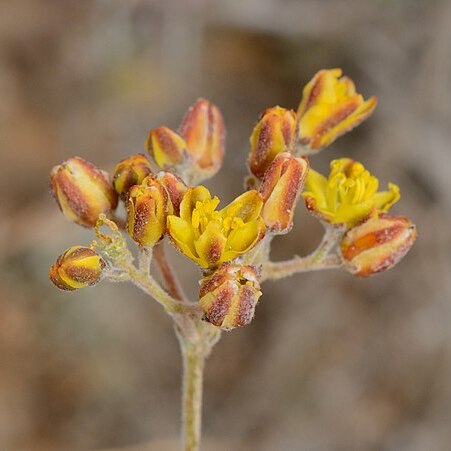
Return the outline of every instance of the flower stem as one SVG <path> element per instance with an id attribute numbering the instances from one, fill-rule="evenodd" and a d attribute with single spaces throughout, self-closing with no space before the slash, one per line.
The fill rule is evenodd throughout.
<path id="1" fill-rule="evenodd" d="M 260 281 L 263 281 L 269 279 L 275 280 L 287 277 L 297 273 L 315 271 L 319 270 L 337 268 L 341 266 L 341 258 L 337 255 L 328 255 L 318 260 L 310 257 L 300 258 L 299 256 L 292 259 L 280 262 L 270 262 L 264 265 L 262 275 Z"/>
<path id="2" fill-rule="evenodd" d="M 200 445 L 201 431 L 202 409 L 203 377 L 205 362 L 215 344 L 219 341 L 221 334 L 220 329 L 208 323 L 198 319 L 190 318 L 190 322 L 194 327 L 194 332 L 186 327 L 186 324 L 176 324 L 175 330 L 180 346 L 182 357 L 183 366 L 182 387 L 182 442 L 184 451 L 197 451 Z"/>
<path id="3" fill-rule="evenodd" d="M 159 243 L 154 247 L 153 252 L 154 258 L 156 262 L 165 283 L 167 290 L 172 297 L 178 300 L 187 302 L 187 298 L 168 260 L 167 259 L 165 250 L 164 243 Z"/>
<path id="4" fill-rule="evenodd" d="M 180 341 L 183 361 L 182 406 L 182 431 L 183 449 L 186 451 L 198 451 L 200 444 L 202 408 L 203 374 L 205 361 L 206 357 L 201 345 L 193 345 L 182 339 Z"/>
<path id="5" fill-rule="evenodd" d="M 344 228 L 330 225 L 324 223 L 325 232 L 321 242 L 315 251 L 303 258 L 297 256 L 289 260 L 278 262 L 267 262 L 263 264 L 261 281 L 268 279 L 278 279 L 287 277 L 297 273 L 313 271 L 340 267 L 342 264 L 340 256 L 331 252 L 341 238 L 344 232 Z"/>

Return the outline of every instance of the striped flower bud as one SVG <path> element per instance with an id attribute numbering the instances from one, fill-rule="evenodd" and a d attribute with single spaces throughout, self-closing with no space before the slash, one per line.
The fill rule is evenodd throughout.
<path id="1" fill-rule="evenodd" d="M 144 154 L 136 154 L 120 161 L 115 169 L 113 177 L 113 184 L 114 188 L 121 198 L 125 201 L 129 190 L 132 186 L 141 184 L 144 178 L 151 174 L 151 166 Z"/>
<path id="2" fill-rule="evenodd" d="M 100 279 L 105 265 L 104 261 L 96 252 L 89 248 L 81 246 L 74 246 L 67 249 L 63 254 L 59 256 L 57 260 L 51 267 L 49 273 L 49 279 L 59 288 L 63 290 L 71 291 L 96 284 Z"/>
<path id="3" fill-rule="evenodd" d="M 151 247 L 155 244 L 164 236 L 166 229 L 166 220 L 168 213 L 172 213 L 172 207 L 166 189 L 159 183 L 147 177 L 145 185 L 135 185 L 129 191 L 127 202 L 127 230 L 132 239 L 143 246 Z"/>
<path id="4" fill-rule="evenodd" d="M 264 202 L 262 214 L 266 226 L 268 230 L 275 234 L 283 234 L 287 233 L 291 230 L 293 223 L 293 218 L 295 207 L 307 176 L 309 165 L 307 158 L 297 158 L 286 152 L 277 155 L 265 173 L 261 186 L 259 191 Z"/>
<path id="5" fill-rule="evenodd" d="M 257 178 L 262 178 L 266 170 L 274 159 L 277 154 L 284 152 L 291 151 L 295 141 L 296 123 L 296 112 L 277 106 L 268 109 L 262 113 L 259 121 L 255 127 L 250 138 L 250 152 L 248 161 L 249 169 Z"/>
<path id="6" fill-rule="evenodd" d="M 373 215 L 367 220 L 349 230 L 344 236 L 340 245 L 344 266 L 348 271 L 357 276 L 366 277 L 388 269 L 392 267 L 400 261 L 412 246 L 417 236 L 416 228 L 407 217 L 381 214 L 381 215 Z"/>
<path id="7" fill-rule="evenodd" d="M 107 214 L 117 206 L 117 194 L 109 182 L 107 174 L 97 168 L 92 164 L 78 157 L 73 157 L 54 167 L 51 172 L 50 179 L 51 191 L 61 210 L 67 219 L 86 227 L 94 227 L 98 218 L 101 213 Z"/>
<path id="8" fill-rule="evenodd" d="M 356 87 L 351 79 L 342 75 L 342 69 L 333 69 L 331 70 L 320 70 L 304 88 L 301 101 L 298 110 L 299 125 L 298 130 L 300 142 L 304 149 L 311 153 L 322 149 L 334 142 L 337 138 L 351 130 L 368 118 L 373 112 L 377 105 L 377 100 L 374 96 L 365 101 L 356 91 Z"/>
<path id="9" fill-rule="evenodd" d="M 182 180 L 171 172 L 161 171 L 152 178 L 162 185 L 166 190 L 169 196 L 173 209 L 173 214 L 178 215 L 180 210 L 180 204 L 184 195 L 188 188 Z"/>
<path id="10" fill-rule="evenodd" d="M 157 166 L 163 169 L 167 169 L 182 164 L 188 156 L 187 146 L 185 141 L 179 134 L 165 126 L 161 126 L 149 132 L 146 142 L 146 148 L 149 154 Z"/>
<path id="11" fill-rule="evenodd" d="M 250 323 L 253 319 L 256 305 L 262 293 L 261 293 L 255 266 L 243 266 L 225 263 L 210 275 L 201 280 L 200 285 L 200 306 L 205 314 L 205 319 L 216 326 L 226 330 L 230 330 L 234 328 L 244 326 Z"/>
<path id="12" fill-rule="evenodd" d="M 204 177 L 211 177 L 221 168 L 224 151 L 225 129 L 222 114 L 218 108 L 207 100 L 200 98 L 189 108 L 182 121 L 179 129 L 179 133 L 184 139 L 188 147 L 188 151 L 194 162 L 195 166 Z"/>

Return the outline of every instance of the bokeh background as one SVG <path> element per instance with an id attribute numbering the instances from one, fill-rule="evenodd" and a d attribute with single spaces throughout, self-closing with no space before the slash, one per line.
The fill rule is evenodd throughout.
<path id="1" fill-rule="evenodd" d="M 65 221 L 48 193 L 49 168 L 70 156 L 79 155 L 110 171 L 121 158 L 142 150 L 147 130 L 162 124 L 176 127 L 186 108 L 201 95 L 221 106 L 228 128 L 226 161 L 222 172 L 207 184 L 227 202 L 240 193 L 250 132 L 261 110 L 275 104 L 296 109 L 302 87 L 319 68 L 343 67 L 366 97 L 375 93 L 381 101 L 373 118 L 311 161 L 315 168 L 325 170 L 330 159 L 345 155 L 359 158 L 385 183 L 392 180 L 401 186 L 403 197 L 394 210 L 412 218 L 419 228 L 419 240 L 399 267 L 367 280 L 359 280 L 341 270 L 301 275 L 283 281 L 267 283 L 253 324 L 225 335 L 208 362 L 206 373 L 204 429 L 206 450 L 411 450 L 451 450 L 451 235 L 450 231 L 451 185 L 451 1 L 430 0 L 163 0 L 78 0 L 0 0 L 0 272 L 0 450 L 8 450 L 171 449 L 179 431 L 180 359 L 171 324 L 160 308 L 132 286 L 106 284 L 71 294 L 56 290 L 47 279 L 48 267 L 66 246 L 91 242 L 91 233 Z M 316 246 L 322 227 L 299 206 L 295 230 L 275 242 L 274 259 L 306 254 Z M 196 295 L 198 273 L 188 262 L 173 254 L 191 294 Z"/>

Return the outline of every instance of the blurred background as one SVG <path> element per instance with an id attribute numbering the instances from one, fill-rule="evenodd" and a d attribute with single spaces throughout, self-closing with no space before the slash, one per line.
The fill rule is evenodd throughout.
<path id="1" fill-rule="evenodd" d="M 129 284 L 106 284 L 73 293 L 62 293 L 47 280 L 48 267 L 68 245 L 90 243 L 91 233 L 65 221 L 49 194 L 48 174 L 52 166 L 76 154 L 111 172 L 118 160 L 142 150 L 147 130 L 163 124 L 176 128 L 186 108 L 202 95 L 220 106 L 227 124 L 227 154 L 222 172 L 206 184 L 227 202 L 240 193 L 249 136 L 260 111 L 275 104 L 296 109 L 302 87 L 319 68 L 342 67 L 366 97 L 376 94 L 380 102 L 374 117 L 312 160 L 312 167 L 325 171 L 331 158 L 348 155 L 359 159 L 386 184 L 389 180 L 401 185 L 402 198 L 393 211 L 409 216 L 418 226 L 420 239 L 397 268 L 368 280 L 359 280 L 342 271 L 312 273 L 263 284 L 264 293 L 252 325 L 225 335 L 207 363 L 205 386 L 204 424 L 205 450 L 451 450 L 451 283 L 450 270 L 451 146 L 451 1 L 430 0 L 161 0 L 78 0 L 0 0 L 0 216 L 0 450 L 171 449 L 179 431 L 180 361 L 178 346 L 169 321 L 159 306 Z M 307 254 L 321 238 L 321 226 L 299 207 L 294 231 L 275 242 L 274 259 Z M 173 252 L 174 262 L 183 269 L 188 291 L 196 297 L 198 273 L 189 263 Z"/>

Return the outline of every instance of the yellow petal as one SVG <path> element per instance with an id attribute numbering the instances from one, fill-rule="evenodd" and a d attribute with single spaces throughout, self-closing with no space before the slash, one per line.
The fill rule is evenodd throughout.
<path id="1" fill-rule="evenodd" d="M 216 266 L 220 260 L 227 241 L 223 234 L 221 232 L 220 226 L 215 222 L 209 222 L 203 234 L 194 243 L 197 255 L 199 256 L 199 265 L 206 268 L 211 268 Z"/>
<path id="2" fill-rule="evenodd" d="M 188 189 L 184 195 L 182 201 L 180 205 L 180 217 L 186 221 L 191 222 L 191 216 L 194 209 L 198 201 L 204 202 L 211 199 L 210 193 L 206 187 L 200 185 L 193 188 Z"/>
<path id="3" fill-rule="evenodd" d="M 251 190 L 246 192 L 239 196 L 227 206 L 224 209 L 220 210 L 222 217 L 239 217 L 245 222 L 251 221 L 259 217 L 263 204 L 263 202 L 260 196 L 256 190 Z"/>
<path id="4" fill-rule="evenodd" d="M 374 199 L 369 199 L 365 201 L 358 204 L 348 205 L 340 205 L 337 210 L 332 216 L 331 222 L 334 223 L 346 224 L 349 228 L 353 226 L 365 218 L 373 211 L 374 207 Z"/>
<path id="5" fill-rule="evenodd" d="M 234 230 L 232 230 L 227 239 L 227 250 L 224 254 L 224 261 L 226 261 L 250 250 L 263 236 L 265 228 L 264 222 L 262 218 L 258 218 L 245 224 L 244 226 Z"/>
<path id="6" fill-rule="evenodd" d="M 318 146 L 321 147 L 326 147 L 339 137 L 353 129 L 369 117 L 375 109 L 377 105 L 377 98 L 374 96 L 369 99 L 358 106 L 352 114 L 351 114 L 345 119 L 339 122 L 336 126 L 331 128 L 325 133 L 323 135 Z"/>
<path id="7" fill-rule="evenodd" d="M 170 215 L 167 219 L 167 228 L 168 232 L 172 239 L 174 243 L 179 249 L 183 253 L 189 258 L 193 259 L 195 262 L 198 259 L 194 245 L 194 232 L 190 224 L 186 221 L 174 215 Z"/>
<path id="8" fill-rule="evenodd" d="M 305 186 L 305 190 L 302 194 L 304 199 L 309 198 L 314 198 L 319 209 L 320 208 L 324 208 L 327 204 L 327 200 L 326 196 L 328 183 L 327 179 L 323 175 L 316 171 L 311 168 L 308 173 L 306 182 Z"/>
<path id="9" fill-rule="evenodd" d="M 377 193 L 373 196 L 373 200 L 377 209 L 382 212 L 387 212 L 391 207 L 393 205 L 400 199 L 400 191 L 398 186 L 389 182 L 388 186 L 390 191 L 385 191 Z"/>

